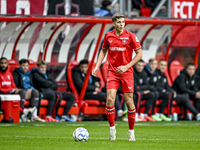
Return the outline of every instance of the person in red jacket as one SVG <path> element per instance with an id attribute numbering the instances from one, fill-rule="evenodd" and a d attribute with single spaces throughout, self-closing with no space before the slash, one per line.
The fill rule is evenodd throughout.
<path id="1" fill-rule="evenodd" d="M 29 121 L 28 116 L 32 114 L 32 113 L 35 109 L 36 108 L 24 109 L 25 95 L 25 91 L 21 89 L 18 89 L 15 84 L 12 74 L 7 70 L 8 66 L 8 62 L 7 58 L 3 57 L 1 57 L 0 60 L 0 94 L 19 94 L 21 99 L 20 106 L 20 112 L 21 120 L 24 122 L 30 122 L 30 119 Z"/>

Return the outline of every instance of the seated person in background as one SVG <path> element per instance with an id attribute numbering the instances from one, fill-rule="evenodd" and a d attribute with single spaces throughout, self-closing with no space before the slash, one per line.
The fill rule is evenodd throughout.
<path id="1" fill-rule="evenodd" d="M 31 117 L 31 121 L 35 121 L 44 122 L 46 121 L 42 119 L 37 116 L 37 112 L 39 101 L 39 91 L 34 88 L 33 86 L 32 79 L 32 75 L 30 71 L 28 69 L 29 65 L 29 61 L 26 59 L 22 59 L 19 61 L 20 67 L 21 68 L 16 68 L 13 72 L 14 81 L 16 86 L 20 89 L 24 89 L 26 91 L 25 98 L 26 100 L 30 100 L 30 106 L 35 108 L 34 112 L 33 112 Z"/>
<path id="2" fill-rule="evenodd" d="M 135 93 L 138 92 L 140 92 L 141 96 L 140 100 L 146 100 L 146 104 L 144 113 L 140 113 L 140 115 L 138 117 L 139 120 L 144 121 L 156 121 L 156 120 L 152 118 L 148 115 L 150 110 L 153 105 L 154 102 L 156 101 L 154 92 L 150 91 L 150 86 L 147 80 L 147 75 L 145 71 L 143 70 L 144 68 L 144 62 L 143 60 L 139 60 L 134 66 L 134 80 L 135 84 L 134 85 L 134 89 Z"/>
<path id="3" fill-rule="evenodd" d="M 15 84 L 12 74 L 7 70 L 8 68 L 8 62 L 7 58 L 3 57 L 1 57 L 0 60 L 0 94 L 19 94 L 20 98 L 21 98 L 20 105 L 20 117 L 23 122 L 29 122 L 31 121 L 27 118 L 31 117 L 29 116 L 35 109 L 36 108 L 32 108 L 26 109 L 24 108 L 25 96 L 25 90 L 21 89 L 18 89 Z"/>
<path id="4" fill-rule="evenodd" d="M 101 102 L 106 102 L 107 95 L 106 92 L 101 92 L 99 88 L 100 88 L 100 79 L 91 75 L 90 76 L 88 84 L 84 97 L 84 99 L 92 99 L 99 100 Z M 89 67 L 88 64 L 88 60 L 83 60 L 81 61 L 80 61 L 79 65 L 73 68 L 72 73 L 73 71 L 73 81 L 77 90 L 79 93 L 79 95 L 83 86 L 84 81 Z M 121 109 L 120 101 L 118 96 L 116 96 L 116 97 L 115 107 L 117 111 L 117 115 L 118 117 L 122 117 L 128 112 Z"/>
<path id="5" fill-rule="evenodd" d="M 162 91 L 164 89 L 172 94 L 172 98 L 174 99 L 171 99 L 175 101 L 179 104 L 183 104 L 184 105 L 186 109 L 185 110 L 187 109 L 193 113 L 196 117 L 196 118 L 199 122 L 200 118 L 200 113 L 198 113 L 198 112 L 195 108 L 190 101 L 189 97 L 185 95 L 180 94 L 176 94 L 176 91 L 169 86 L 166 75 L 164 74 L 166 73 L 164 73 L 167 67 L 167 61 L 163 59 L 162 58 L 159 62 L 158 67 L 159 71 L 158 69 L 159 80 L 158 78 L 159 87 Z"/>
<path id="6" fill-rule="evenodd" d="M 185 68 L 180 73 L 180 74 L 175 80 L 173 84 L 172 88 L 177 91 L 178 94 L 183 94 L 189 97 L 189 99 L 193 100 L 194 101 L 194 105 L 197 111 L 198 112 L 199 112 L 200 104 L 200 91 L 197 86 L 197 77 L 195 73 L 195 64 L 193 63 L 188 63 Z"/>
<path id="7" fill-rule="evenodd" d="M 111 11 L 110 13 L 111 7 L 111 1 L 109 0 L 103 0 L 102 2 L 102 6 L 100 10 L 93 15 L 97 17 L 102 16 L 112 16 Z"/>
<path id="8" fill-rule="evenodd" d="M 200 65 L 199 65 L 195 73 L 197 78 L 197 87 L 200 91 Z"/>
<path id="9" fill-rule="evenodd" d="M 49 105 L 47 109 L 47 113 L 45 121 L 50 122 L 60 122 L 64 120 L 65 121 L 69 121 L 73 122 L 73 121 L 70 117 L 69 119 L 68 113 L 75 99 L 74 95 L 73 93 L 57 92 L 56 91 L 58 87 L 57 83 L 50 75 L 47 71 L 47 64 L 45 61 L 41 60 L 40 59 L 37 63 L 38 69 L 35 68 L 31 71 L 33 75 L 33 84 L 35 88 L 39 90 L 42 94 L 44 99 L 48 99 L 49 101 Z M 67 102 L 64 112 L 62 116 L 58 116 L 57 111 L 56 114 L 56 118 L 54 119 L 51 115 L 52 112 L 57 98 L 58 98 L 57 95 L 59 96 L 59 99 L 56 107 L 59 107 L 61 100 L 66 100 Z M 58 109 L 59 108 L 55 109 L 58 110 Z"/>
<path id="10" fill-rule="evenodd" d="M 151 58 L 150 60 L 149 58 L 149 63 L 145 66 L 144 70 L 146 71 L 148 77 L 147 78 L 148 81 L 150 85 L 150 90 L 154 92 L 156 100 L 161 99 L 162 99 L 162 101 L 160 105 L 160 108 L 158 113 L 154 114 L 154 108 L 152 114 L 154 115 L 150 116 L 157 121 L 171 121 L 171 118 L 169 118 L 164 115 L 164 111 L 165 109 L 168 105 L 169 101 L 171 101 L 171 97 L 170 92 L 166 91 L 165 89 L 161 89 L 158 84 L 158 70 L 156 69 L 157 67 L 157 60 L 155 58 Z"/>

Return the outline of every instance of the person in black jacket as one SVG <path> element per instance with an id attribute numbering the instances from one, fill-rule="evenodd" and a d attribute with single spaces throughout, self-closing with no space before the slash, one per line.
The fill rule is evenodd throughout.
<path id="1" fill-rule="evenodd" d="M 197 87 L 200 91 L 200 65 L 199 65 L 195 73 L 197 78 Z"/>
<path id="2" fill-rule="evenodd" d="M 106 92 L 102 92 L 100 89 L 100 79 L 97 77 L 90 75 L 89 80 L 84 97 L 84 99 L 92 99 L 99 100 L 101 102 L 106 102 L 107 95 Z M 78 66 L 74 67 L 72 71 L 73 75 L 73 81 L 77 90 L 79 93 L 79 95 L 83 86 L 86 75 L 89 67 L 88 64 L 88 60 L 81 60 Z M 117 111 L 117 116 L 121 118 L 122 117 L 128 112 L 121 109 L 120 101 L 118 95 L 116 95 L 116 98 L 115 107 Z"/>
<path id="3" fill-rule="evenodd" d="M 165 71 L 167 67 L 167 61 L 163 59 L 162 58 L 159 62 L 158 67 L 159 71 L 158 72 L 159 78 L 159 82 L 160 88 L 164 89 L 172 94 L 172 98 L 174 99 L 171 99 L 175 101 L 179 104 L 183 104 L 186 109 L 185 110 L 187 109 L 193 113 L 196 117 L 197 120 L 200 120 L 200 114 L 198 114 L 198 112 L 195 108 L 190 101 L 189 97 L 185 95 L 179 94 L 177 94 L 175 90 L 169 86 L 167 78 L 164 72 L 165 72 Z"/>
<path id="4" fill-rule="evenodd" d="M 155 94 L 156 100 L 161 99 L 162 99 L 162 103 L 161 101 L 159 112 L 155 114 L 152 111 L 153 115 L 151 117 L 156 120 L 159 121 L 171 121 L 171 118 L 166 117 L 163 113 L 164 113 L 164 111 L 171 99 L 171 95 L 170 92 L 166 91 L 166 90 L 161 88 L 158 81 L 159 78 L 158 73 L 157 64 L 157 60 L 155 58 L 151 58 L 150 60 L 149 58 L 149 63 L 145 66 L 144 70 L 146 71 L 148 77 L 147 78 L 148 81 L 150 85 L 150 90 L 154 92 Z M 154 111 L 154 109 L 152 110 Z"/>
<path id="5" fill-rule="evenodd" d="M 156 121 L 156 120 L 152 118 L 148 115 L 151 108 L 154 102 L 156 101 L 154 92 L 150 91 L 150 86 L 147 80 L 147 75 L 145 71 L 143 70 L 144 68 L 144 62 L 143 60 L 139 60 L 134 66 L 134 89 L 135 93 L 139 92 L 141 96 L 140 99 L 141 100 L 146 100 L 146 104 L 144 113 L 140 113 L 140 115 L 138 115 L 138 119 L 141 119 L 141 121 Z M 138 97 L 137 100 L 139 97 L 138 95 Z"/>
<path id="6" fill-rule="evenodd" d="M 197 111 L 199 112 L 200 104 L 200 92 L 197 86 L 197 77 L 195 73 L 195 67 L 194 63 L 188 63 L 184 69 L 180 72 L 180 74 L 175 80 L 173 84 L 172 88 L 178 92 L 176 93 L 187 95 L 185 96 L 189 96 L 190 99 L 194 101 L 194 105 Z"/>
<path id="7" fill-rule="evenodd" d="M 34 88 L 33 86 L 32 79 L 32 75 L 30 71 L 28 70 L 29 62 L 27 59 L 22 59 L 19 61 L 20 67 L 21 68 L 16 68 L 13 72 L 14 81 L 17 88 L 21 89 L 25 89 L 26 93 L 25 95 L 25 99 L 30 100 L 30 106 L 35 108 L 31 116 L 31 121 L 35 122 L 34 121 L 44 122 L 46 121 L 42 119 L 37 116 L 37 112 L 39 104 L 39 91 Z"/>
<path id="8" fill-rule="evenodd" d="M 58 87 L 57 83 L 50 75 L 46 70 L 47 68 L 47 64 L 45 61 L 41 60 L 40 59 L 37 63 L 38 69 L 35 68 L 31 70 L 31 71 L 33 75 L 33 84 L 35 88 L 39 90 L 42 94 L 44 99 L 48 99 L 49 101 L 49 105 L 47 109 L 47 112 L 45 121 L 50 122 L 60 122 L 64 120 L 73 122 L 73 121 L 70 117 L 69 119 L 68 113 L 75 99 L 74 95 L 73 93 L 57 92 L 56 91 Z M 64 112 L 62 116 L 58 116 L 57 112 L 58 108 L 60 105 L 61 100 L 66 100 L 67 102 Z M 57 99 L 58 98 L 56 111 L 56 115 L 55 119 L 51 116 L 55 103 Z"/>

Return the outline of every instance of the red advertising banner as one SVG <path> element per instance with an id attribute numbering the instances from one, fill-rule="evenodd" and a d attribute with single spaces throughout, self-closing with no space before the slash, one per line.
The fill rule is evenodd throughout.
<path id="1" fill-rule="evenodd" d="M 44 15 L 45 4 L 45 0 L 0 0 L 0 14 L 19 14 L 28 15 L 33 14 L 40 15 Z"/>
<path id="2" fill-rule="evenodd" d="M 200 1 L 198 0 L 172 0 L 172 17 L 174 18 L 178 18 L 187 19 L 185 18 L 191 19 L 191 18 L 195 19 L 199 19 L 200 17 Z"/>

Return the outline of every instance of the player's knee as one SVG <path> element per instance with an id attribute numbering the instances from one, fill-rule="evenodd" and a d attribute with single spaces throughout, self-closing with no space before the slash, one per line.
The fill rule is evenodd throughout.
<path id="1" fill-rule="evenodd" d="M 150 92 L 148 97 L 153 100 L 154 98 L 155 97 L 153 92 Z"/>
<path id="2" fill-rule="evenodd" d="M 114 96 L 108 95 L 107 100 L 109 102 L 114 102 L 115 100 Z"/>

